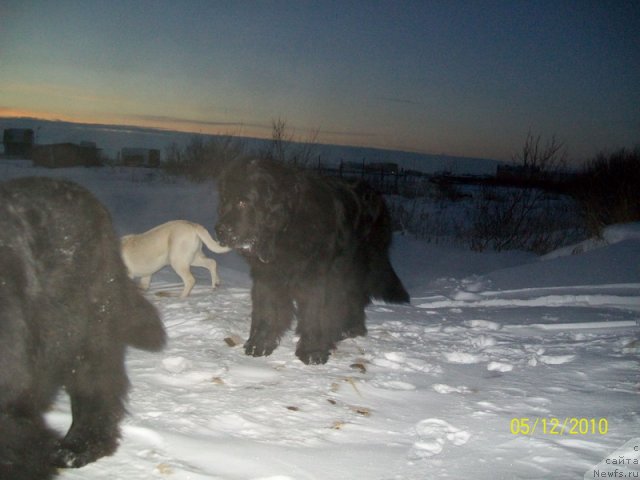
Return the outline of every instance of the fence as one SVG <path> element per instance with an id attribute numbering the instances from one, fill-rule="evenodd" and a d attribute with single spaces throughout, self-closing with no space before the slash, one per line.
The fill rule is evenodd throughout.
<path id="1" fill-rule="evenodd" d="M 430 179 L 430 175 L 417 171 L 400 169 L 396 163 L 368 163 L 364 160 L 361 162 L 346 162 L 341 160 L 337 166 L 333 166 L 323 165 L 319 160 L 316 169 L 320 174 L 355 180 L 363 180 L 381 193 L 386 194 L 401 194 L 410 196 L 418 193 Z"/>

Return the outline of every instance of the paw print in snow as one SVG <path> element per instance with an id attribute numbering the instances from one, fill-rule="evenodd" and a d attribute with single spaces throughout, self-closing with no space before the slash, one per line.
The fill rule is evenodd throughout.
<path id="1" fill-rule="evenodd" d="M 444 420 L 435 418 L 431 418 L 423 420 L 417 424 L 415 428 L 418 438 L 414 443 L 410 453 L 410 457 L 416 459 L 427 458 L 441 453 L 447 443 L 451 443 L 457 446 L 467 443 L 471 435 L 469 432 L 457 428 Z"/>

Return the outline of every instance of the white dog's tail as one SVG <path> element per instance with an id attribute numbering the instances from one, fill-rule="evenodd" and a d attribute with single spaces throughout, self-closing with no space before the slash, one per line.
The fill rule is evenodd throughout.
<path id="1" fill-rule="evenodd" d="M 201 225 L 195 223 L 195 230 L 198 236 L 201 240 L 207 247 L 210 250 L 214 253 L 226 253 L 232 250 L 231 248 L 220 245 L 217 241 L 213 239 L 209 232 Z"/>

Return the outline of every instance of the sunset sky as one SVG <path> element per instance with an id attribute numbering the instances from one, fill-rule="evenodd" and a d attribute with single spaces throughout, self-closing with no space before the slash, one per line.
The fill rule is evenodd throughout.
<path id="1" fill-rule="evenodd" d="M 570 157 L 579 161 L 600 151 L 640 145 L 640 1 L 453 1 L 319 1 L 63 0 L 0 0 L 0 116 L 27 116 L 92 123 L 136 125 L 186 131 L 269 137 L 273 118 L 282 118 L 298 140 L 316 135 L 319 142 L 509 160 L 520 149 L 529 130 L 546 138 L 553 135 L 566 144 Z"/>

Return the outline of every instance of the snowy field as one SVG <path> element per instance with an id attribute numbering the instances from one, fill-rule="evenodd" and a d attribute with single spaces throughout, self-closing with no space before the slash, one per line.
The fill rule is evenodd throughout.
<path id="1" fill-rule="evenodd" d="M 241 345 L 248 335 L 251 284 L 245 264 L 237 254 L 216 255 L 223 285 L 212 292 L 206 270 L 193 269 L 199 282 L 189 299 L 179 300 L 180 279 L 168 268 L 155 275 L 148 296 L 160 311 L 170 339 L 167 349 L 159 354 L 130 350 L 127 363 L 132 386 L 121 446 L 115 455 L 83 468 L 61 472 L 61 479 L 279 480 L 504 479 L 582 479 L 624 473 L 629 478 L 639 478 L 640 413 L 640 224 L 611 227 L 601 241 L 588 241 L 541 258 L 525 253 L 476 253 L 396 236 L 391 259 L 412 296 L 411 306 L 372 305 L 367 309 L 369 336 L 341 342 L 325 366 L 305 366 L 294 355 L 296 338 L 290 333 L 271 357 L 245 357 Z M 217 201 L 213 185 L 194 185 L 135 169 L 33 169 L 28 162 L 1 161 L 0 179 L 36 174 L 70 178 L 88 187 L 110 210 L 119 234 L 140 232 L 167 220 L 185 218 L 214 229 Z M 65 431 L 71 419 L 67 397 L 63 392 L 47 418 L 55 428 Z M 624 454 L 612 453 L 633 439 Z"/>

